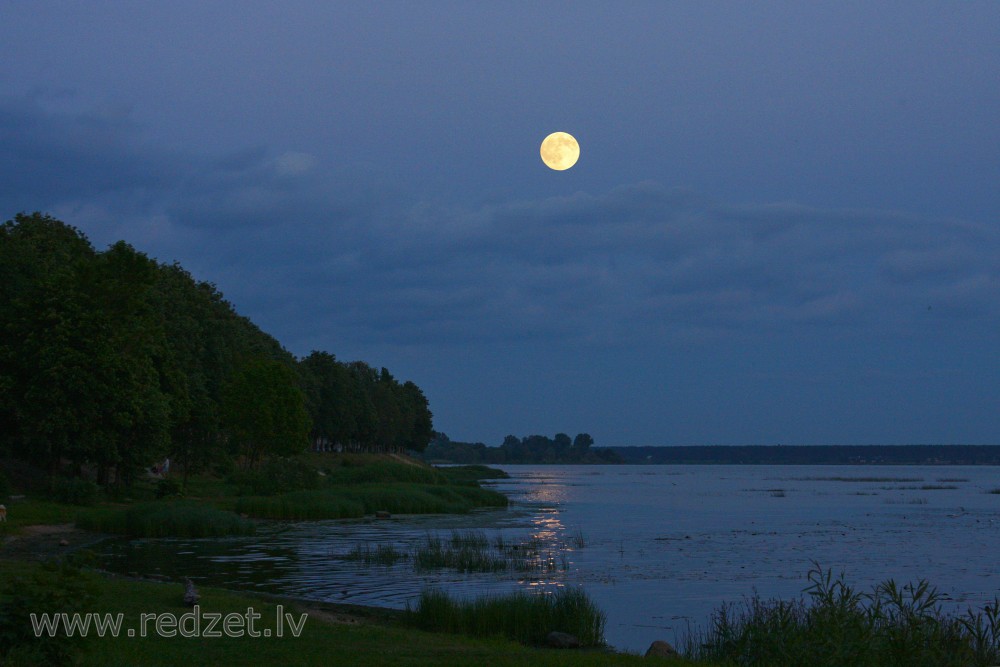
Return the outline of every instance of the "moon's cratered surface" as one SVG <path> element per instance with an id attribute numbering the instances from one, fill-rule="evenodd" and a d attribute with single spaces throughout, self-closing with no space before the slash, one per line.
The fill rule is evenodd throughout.
<path id="1" fill-rule="evenodd" d="M 561 171 L 569 169 L 576 164 L 580 154 L 580 148 L 576 139 L 571 135 L 565 132 L 555 132 L 545 137 L 540 148 L 541 159 L 550 169 Z"/>

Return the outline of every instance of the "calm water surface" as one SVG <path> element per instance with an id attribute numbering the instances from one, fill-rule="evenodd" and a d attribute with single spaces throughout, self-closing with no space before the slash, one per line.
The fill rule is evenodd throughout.
<path id="1" fill-rule="evenodd" d="M 492 485 L 512 498 L 510 509 L 457 516 L 412 516 L 381 520 L 262 524 L 254 537 L 201 540 L 117 540 L 104 544 L 103 561 L 110 570 L 176 578 L 185 576 L 214 585 L 260 590 L 323 600 L 403 607 L 426 586 L 441 586 L 460 596 L 535 587 L 583 586 L 608 615 L 606 638 L 619 649 L 644 650 L 653 639 L 677 640 L 690 627 L 705 624 L 711 611 L 724 601 L 738 601 L 755 590 L 765 597 L 796 597 L 802 592 L 812 560 L 846 574 L 849 582 L 865 587 L 891 577 L 900 582 L 928 578 L 957 608 L 980 607 L 1000 593 L 1000 497 L 986 492 L 1000 486 L 1000 470 L 990 467 L 864 466 L 502 466 L 512 477 Z M 409 562 L 369 567 L 344 557 L 354 546 L 386 544 L 410 550 L 431 535 L 447 536 L 470 528 L 511 541 L 537 540 L 549 568 L 529 573 L 466 574 L 450 571 L 417 572 Z"/>

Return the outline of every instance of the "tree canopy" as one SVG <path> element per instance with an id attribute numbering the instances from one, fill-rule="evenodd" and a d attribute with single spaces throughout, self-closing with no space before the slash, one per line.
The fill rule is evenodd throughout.
<path id="1" fill-rule="evenodd" d="M 50 470 L 90 475 L 101 483 L 127 484 L 155 462 L 171 456 L 187 472 L 229 459 L 254 467 L 266 456 L 292 454 L 307 449 L 399 450 L 425 448 L 432 434 L 432 416 L 422 391 L 412 382 L 399 383 L 386 368 L 377 371 L 364 362 L 341 363 L 329 352 L 315 351 L 300 361 L 231 306 L 214 285 L 196 280 L 179 264 L 161 264 L 121 240 L 99 252 L 79 230 L 45 214 L 20 214 L 0 226 L 0 455 L 13 455 Z"/>

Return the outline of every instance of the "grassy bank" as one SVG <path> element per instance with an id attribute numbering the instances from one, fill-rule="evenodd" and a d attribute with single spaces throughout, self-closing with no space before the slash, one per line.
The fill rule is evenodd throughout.
<path id="1" fill-rule="evenodd" d="M 97 532 L 114 533 L 137 537 L 173 537 L 196 538 L 232 535 L 248 535 L 254 533 L 254 523 L 231 512 L 221 510 L 192 501 L 176 500 L 140 503 L 124 508 L 105 508 L 83 511 L 77 516 L 76 523 L 80 528 Z"/>
<path id="2" fill-rule="evenodd" d="M 234 638 L 136 637 L 91 637 L 69 649 L 83 667 L 110 667 L 132 665 L 172 667 L 186 663 L 222 667 L 246 665 L 251 654 L 253 664 L 259 667 L 298 665 L 351 665 L 362 667 L 388 665 L 434 665 L 451 666 L 477 664 L 506 667 L 534 665 L 557 666 L 641 665 L 650 663 L 636 656 L 533 648 L 496 637 L 481 639 L 420 630 L 392 620 L 391 613 L 381 617 L 364 617 L 364 611 L 330 605 L 310 606 L 202 587 L 200 605 L 201 612 L 245 615 L 249 607 L 262 616 L 257 628 L 274 628 L 278 603 L 297 619 L 301 613 L 308 613 L 300 638 L 292 637 L 287 629 L 283 637 Z M 123 628 L 137 627 L 140 614 L 169 612 L 179 617 L 192 610 L 182 604 L 183 586 L 178 584 L 151 583 L 89 575 L 86 585 L 92 596 L 80 610 L 124 615 Z M 0 643 L 0 662 L 6 666 L 56 664 L 38 657 L 37 647 L 22 647 L 4 662 Z M 38 566 L 16 561 L 0 561 L 3 571 L 26 581 Z M 0 607 L 10 600 L 0 596 Z"/>
<path id="3" fill-rule="evenodd" d="M 434 513 L 464 513 L 480 507 L 506 507 L 508 498 L 494 491 L 473 486 L 405 483 L 381 484 L 363 483 L 343 486 L 333 486 L 321 489 L 298 491 L 272 496 L 252 496 L 239 498 L 235 505 L 235 511 L 257 518 L 298 520 L 355 518 L 381 511 L 397 514 Z"/>
<path id="4" fill-rule="evenodd" d="M 270 460 L 259 470 L 192 476 L 183 489 L 177 476 L 161 481 L 141 481 L 116 493 L 101 492 L 93 483 L 58 479 L 46 483 L 42 474 L 29 489 L 14 489 L 28 496 L 15 502 L 7 501 L 9 522 L 0 524 L 0 536 L 15 534 L 27 525 L 75 523 L 85 530 L 122 534 L 134 537 L 202 537 L 251 534 L 254 526 L 244 517 L 284 520 L 312 520 L 357 518 L 383 511 L 393 514 L 435 513 L 465 513 L 477 508 L 506 508 L 507 497 L 479 486 L 479 480 L 502 476 L 503 472 L 481 466 L 439 469 L 399 456 L 364 454 L 323 454 L 311 453 L 292 458 Z M 87 485 L 87 502 L 59 502 L 68 488 Z"/>

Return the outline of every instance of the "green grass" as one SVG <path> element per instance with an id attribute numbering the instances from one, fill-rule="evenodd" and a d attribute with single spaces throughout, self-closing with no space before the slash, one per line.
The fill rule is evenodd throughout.
<path id="1" fill-rule="evenodd" d="M 365 512 L 364 504 L 357 500 L 343 497 L 342 495 L 325 491 L 299 491 L 274 496 L 252 496 L 239 498 L 235 504 L 235 511 L 255 518 L 299 521 L 356 518 L 364 516 Z"/>
<path id="2" fill-rule="evenodd" d="M 726 605 L 716 610 L 706 631 L 688 636 L 684 650 L 689 657 L 736 665 L 896 666 L 967 667 L 994 665 L 1000 661 L 1000 601 L 996 600 L 981 612 L 957 616 L 945 615 L 940 608 L 942 597 L 926 581 L 900 586 L 891 580 L 878 585 L 869 593 L 860 593 L 843 580 L 815 565 L 808 575 L 807 600 L 763 600 L 755 594 L 740 605 Z"/>
<path id="3" fill-rule="evenodd" d="M 226 638 L 144 637 L 88 638 L 79 649 L 79 667 L 175 667 L 179 665 L 211 665 L 215 667 L 242 667 L 250 662 L 257 667 L 279 667 L 317 665 L 348 665 L 360 667 L 439 665 L 443 667 L 482 665 L 501 667 L 598 667 L 604 665 L 650 665 L 638 656 L 531 648 L 503 638 L 482 639 L 423 631 L 388 620 L 375 619 L 361 624 L 335 623 L 315 611 L 284 600 L 285 612 L 310 614 L 299 637 Z M 96 577 L 96 598 L 87 610 L 104 613 L 124 613 L 126 623 L 135 624 L 140 614 L 169 612 L 179 616 L 191 610 L 182 604 L 183 585 L 133 581 L 124 579 Z M 245 614 L 249 606 L 262 615 L 262 621 L 275 618 L 278 601 L 200 586 L 202 611 Z M 0 561 L 0 570 L 6 575 L 24 578 L 37 566 L 15 561 Z M 271 620 L 262 627 L 274 627 Z"/>
<path id="4" fill-rule="evenodd" d="M 17 533 L 22 528 L 33 525 L 40 525 L 63 524 L 72 523 L 80 510 L 79 506 L 32 498 L 27 498 L 17 501 L 6 501 L 8 522 L 0 523 L 0 535 Z"/>
<path id="5" fill-rule="evenodd" d="M 487 596 L 471 600 L 456 599 L 439 590 L 429 590 L 422 593 L 414 610 L 408 610 L 406 622 L 421 629 L 461 634 L 479 637 L 503 637 L 530 645 L 542 644 L 548 632 L 557 631 L 572 634 L 580 639 L 582 646 L 603 646 L 606 617 L 581 589 L 561 589 L 552 594 L 517 592 L 505 595 Z"/>
<path id="6" fill-rule="evenodd" d="M 437 468 L 438 472 L 446 478 L 449 482 L 458 484 L 478 482 L 482 480 L 503 479 L 509 478 L 508 474 L 501 470 L 483 465 L 476 464 L 474 465 L 450 466 Z"/>
<path id="7" fill-rule="evenodd" d="M 123 508 L 103 508 L 81 512 L 75 521 L 79 527 L 88 530 L 121 534 L 133 537 L 183 537 L 194 538 L 233 535 L 245 535 L 254 533 L 254 524 L 238 515 L 190 501 L 161 501 L 142 503 Z"/>
<path id="8" fill-rule="evenodd" d="M 356 518 L 382 510 L 396 514 L 465 513 L 480 507 L 505 507 L 508 499 L 502 494 L 486 489 L 469 486 L 426 484 L 398 484 L 353 484 L 338 488 L 328 488 L 310 491 L 299 491 L 273 496 L 253 496 L 240 498 L 234 506 L 237 512 L 260 518 L 299 520 Z"/>

